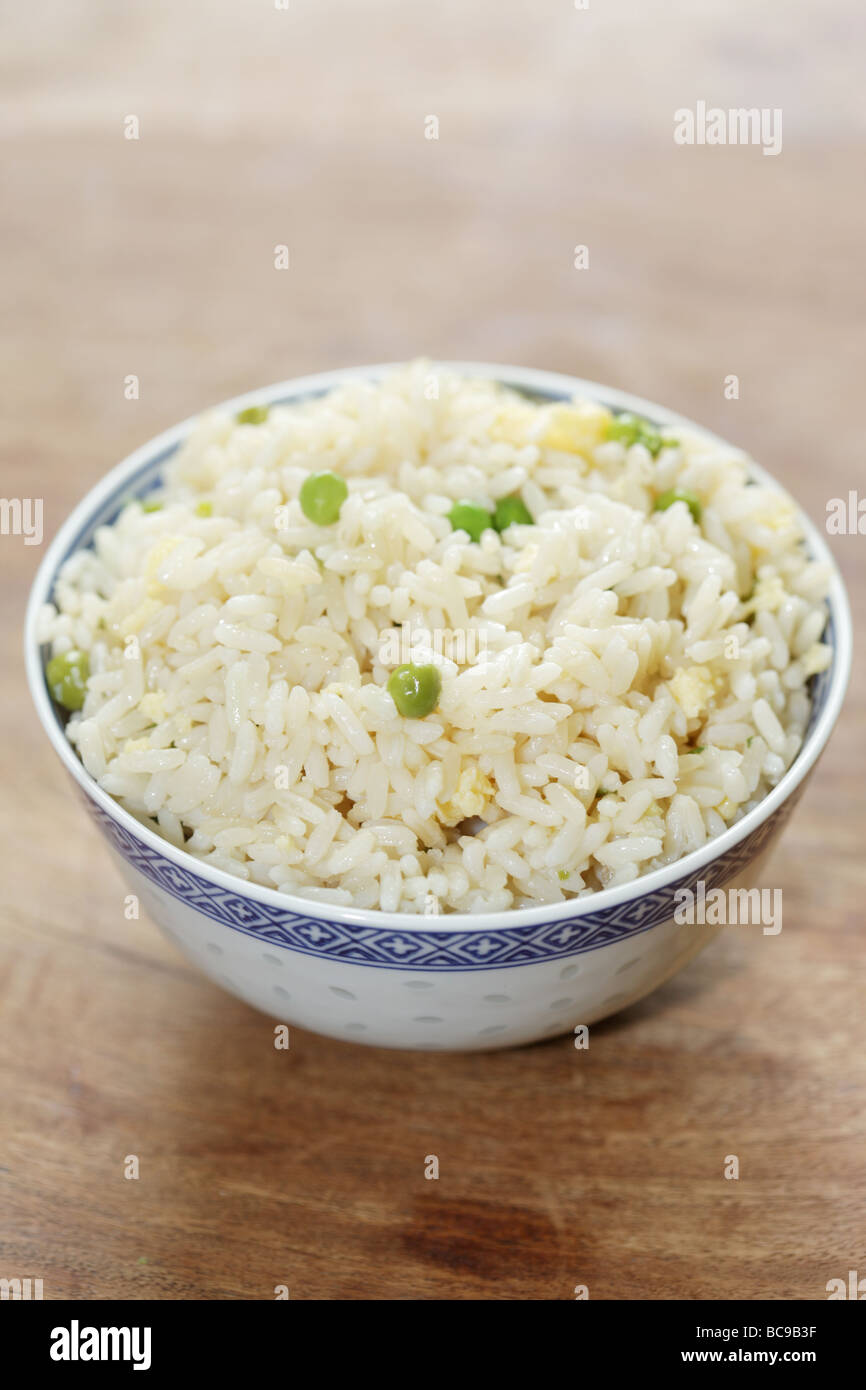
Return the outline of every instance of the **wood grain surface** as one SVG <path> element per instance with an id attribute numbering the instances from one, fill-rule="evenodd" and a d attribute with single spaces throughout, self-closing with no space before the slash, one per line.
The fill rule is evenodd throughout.
<path id="1" fill-rule="evenodd" d="M 648 6 L 633 0 L 427 2 L 290 0 L 288 10 L 233 1 L 127 6 L 83 0 L 9 8 L 0 50 L 2 495 L 44 498 L 46 541 L 76 501 L 120 458 L 166 426 L 229 395 L 291 375 L 359 362 L 431 356 L 513 362 L 570 371 L 662 401 L 733 438 L 781 477 L 820 524 L 829 498 L 864 488 L 863 9 L 850 0 Z M 274 1052 L 271 1024 L 200 977 L 148 923 L 123 920 L 123 887 L 39 730 L 24 687 L 20 654 L 22 609 L 42 548 L 2 536 L 2 938 L 0 942 L 0 1277 L 42 1277 L 46 1298 L 270 1299 L 282 1283 L 294 1299 L 569 1299 L 585 1283 L 594 1299 L 824 1298 L 827 1280 L 866 1270 L 863 788 L 866 674 L 860 653 L 843 718 L 772 862 L 773 882 L 784 889 L 784 930 L 774 938 L 736 927 L 652 998 L 593 1028 L 588 1052 L 564 1040 L 492 1055 L 427 1055 L 369 1050 L 294 1031 L 289 1052 Z M 783 152 L 674 144 L 673 111 L 697 102 L 782 109 Z M 857 614 L 864 601 L 864 537 L 832 538 Z M 274 270 L 276 244 L 289 246 L 290 270 Z M 439 1181 L 424 1180 L 425 1155 L 440 1159 Z M 739 1181 L 722 1176 L 728 1154 L 739 1156 Z M 140 1158 L 139 1180 L 123 1178 L 128 1154 Z M 589 247 L 589 269 L 574 270 L 577 244 Z M 138 116 L 140 139 L 124 139 L 126 116 Z M 139 400 L 124 399 L 129 374 L 140 378 Z M 739 377 L 739 399 L 724 398 L 727 375 Z M 439 140 L 424 139 L 429 115 L 439 118 Z"/>

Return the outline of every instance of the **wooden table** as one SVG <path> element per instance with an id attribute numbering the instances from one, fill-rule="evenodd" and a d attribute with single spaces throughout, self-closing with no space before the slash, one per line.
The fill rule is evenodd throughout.
<path id="1" fill-rule="evenodd" d="M 668 403 L 750 448 L 822 522 L 827 500 L 863 485 L 863 119 L 855 37 L 864 24 L 854 0 L 690 8 L 648 10 L 636 0 L 579 11 L 558 3 L 291 3 L 287 12 L 223 1 L 107 10 L 93 1 L 73 7 L 16 7 L 0 50 L 5 212 L 0 238 L 5 496 L 44 497 L 46 540 L 76 500 L 121 456 L 175 420 L 251 386 L 331 366 L 420 355 L 526 363 L 579 373 Z M 294 1032 L 290 1052 L 274 1052 L 270 1023 L 201 978 L 148 923 L 123 920 L 123 886 L 75 801 L 29 707 L 19 660 L 22 609 L 41 548 L 4 535 L 2 847 L 0 1276 L 42 1277 L 46 1298 L 270 1299 L 282 1283 L 295 1299 L 567 1299 L 584 1283 L 593 1298 L 824 1298 L 827 1280 L 866 1268 L 863 786 L 866 672 L 860 655 L 844 717 L 775 858 L 775 881 L 784 887 L 784 931 L 775 938 L 734 928 L 657 995 L 593 1029 L 588 1053 L 565 1040 L 482 1056 L 385 1053 Z M 672 111 L 698 101 L 783 108 L 784 150 L 774 159 L 751 147 L 676 147 Z M 857 606 L 864 601 L 863 537 L 832 540 Z M 290 270 L 273 269 L 277 244 L 289 246 Z M 428 1153 L 439 1155 L 440 1180 L 423 1178 Z M 722 1176 L 728 1154 L 739 1156 L 739 1181 Z M 589 247 L 589 269 L 573 268 L 575 245 Z M 140 1158 L 139 1180 L 123 1178 L 128 1154 Z M 128 114 L 138 115 L 140 139 L 123 138 Z M 724 398 L 726 375 L 739 377 L 739 400 Z M 139 377 L 139 399 L 124 399 L 126 376 Z M 427 116 L 439 117 L 439 140 L 424 139 Z"/>

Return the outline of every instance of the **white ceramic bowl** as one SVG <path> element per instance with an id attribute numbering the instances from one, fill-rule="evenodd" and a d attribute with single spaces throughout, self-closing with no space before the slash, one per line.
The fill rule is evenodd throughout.
<path id="1" fill-rule="evenodd" d="M 628 884 L 582 900 L 493 914 L 426 917 L 320 904 L 250 884 L 200 862 L 138 823 L 93 782 L 68 743 L 45 685 L 44 658 L 35 638 L 38 609 L 51 597 L 58 568 L 70 553 L 91 540 L 95 527 L 113 519 L 124 500 L 147 490 L 194 423 L 190 419 L 143 446 L 105 477 L 74 510 L 47 551 L 33 585 L 26 621 L 26 663 L 32 696 L 45 731 L 108 843 L 122 874 L 165 934 L 215 982 L 277 1019 L 346 1040 L 397 1048 L 481 1050 L 528 1043 L 601 1019 L 651 992 L 703 948 L 719 928 L 676 923 L 674 892 L 704 882 L 707 889 L 760 886 L 763 865 L 816 763 L 840 711 L 851 665 L 851 619 L 843 583 L 822 537 L 801 512 L 809 548 L 833 568 L 826 639 L 835 648 L 832 667 L 813 681 L 813 716 L 803 748 L 784 778 L 758 806 L 702 849 Z M 485 364 L 448 363 L 464 375 L 489 377 L 536 397 L 559 400 L 578 392 L 665 425 L 685 425 L 718 442 L 709 432 L 651 403 L 593 383 L 547 372 Z M 252 403 L 278 403 L 322 393 L 345 380 L 380 376 L 391 364 L 337 371 L 275 385 L 227 403 L 233 411 Z M 756 466 L 754 477 L 778 488 L 777 483 Z"/>

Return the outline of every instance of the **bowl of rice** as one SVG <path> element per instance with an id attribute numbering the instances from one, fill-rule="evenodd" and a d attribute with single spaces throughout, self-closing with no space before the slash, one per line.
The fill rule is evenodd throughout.
<path id="1" fill-rule="evenodd" d="M 842 580 L 823 539 L 784 490 L 743 452 L 663 408 L 591 382 L 527 368 L 421 362 L 343 370 L 274 385 L 184 422 L 137 451 L 88 493 L 52 542 L 34 582 L 26 622 L 27 675 L 40 720 L 135 897 L 183 952 L 221 986 L 280 1020 L 349 1041 L 419 1049 L 494 1049 L 571 1032 L 646 996 L 703 948 L 726 919 L 703 909 L 717 889 L 746 909 L 767 885 L 765 862 L 837 720 L 851 667 L 851 621 Z"/>

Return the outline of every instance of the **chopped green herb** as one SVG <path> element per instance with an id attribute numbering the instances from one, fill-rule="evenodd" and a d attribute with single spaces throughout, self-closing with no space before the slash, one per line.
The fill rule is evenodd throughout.
<path id="1" fill-rule="evenodd" d="M 670 506 L 677 502 L 684 502 L 688 507 L 696 523 L 700 522 L 702 511 L 701 503 L 697 496 L 689 490 L 672 488 L 658 495 L 654 504 L 654 510 L 659 511 L 667 510 Z"/>
<path id="2" fill-rule="evenodd" d="M 269 409 L 267 406 L 259 405 L 252 405 L 245 408 L 238 413 L 236 417 L 237 424 L 245 424 L 258 425 L 263 423 L 268 419 Z"/>
<path id="3" fill-rule="evenodd" d="M 650 425 L 647 425 L 642 431 L 639 437 L 639 442 L 644 445 L 653 457 L 656 457 L 661 450 L 662 446 L 662 438 L 660 432 Z"/>
<path id="4" fill-rule="evenodd" d="M 56 702 L 71 711 L 80 710 L 83 706 L 87 682 L 90 672 L 88 654 L 76 649 L 72 649 L 51 659 L 46 666 L 46 679 L 51 694 Z"/>
<path id="5" fill-rule="evenodd" d="M 706 751 L 706 745 L 699 745 L 694 747 L 692 751 L 696 754 L 700 754 Z"/>
<path id="6" fill-rule="evenodd" d="M 629 412 L 624 412 L 608 422 L 607 439 L 618 441 L 628 448 L 637 443 L 641 443 L 655 458 L 663 447 L 676 445 L 678 441 L 665 437 L 650 421 Z"/>
<path id="7" fill-rule="evenodd" d="M 399 713 L 405 718 L 422 718 L 432 712 L 438 701 L 441 690 L 441 676 L 439 670 L 433 665 L 418 665 L 410 663 L 395 668 L 388 680 L 387 688 Z"/>
<path id="8" fill-rule="evenodd" d="M 200 517 L 210 517 L 213 512 L 213 506 L 211 502 L 206 500 L 202 500 L 197 505 L 195 510 L 197 515 Z"/>
<path id="9" fill-rule="evenodd" d="M 494 526 L 494 518 L 486 509 L 471 501 L 463 499 L 455 504 L 447 515 L 453 530 L 464 530 L 473 542 L 479 542 L 484 531 Z"/>
<path id="10" fill-rule="evenodd" d="M 624 412 L 611 420 L 608 425 L 607 432 L 608 440 L 620 442 L 627 448 L 637 442 L 640 438 L 642 422 L 638 417 L 628 412 Z"/>
<path id="11" fill-rule="evenodd" d="M 748 737 L 746 743 L 748 748 L 749 747 L 750 747 L 753 741 L 755 736 L 754 735 Z"/>
<path id="12" fill-rule="evenodd" d="M 563 869 L 559 869 L 557 877 L 562 881 L 566 880 L 570 875 L 570 871 Z"/>
<path id="13" fill-rule="evenodd" d="M 332 525 L 339 519 L 341 508 L 348 494 L 347 484 L 343 478 L 330 471 L 309 474 L 300 488 L 299 498 L 302 511 L 309 520 L 319 525 Z"/>
<path id="14" fill-rule="evenodd" d="M 163 502 L 156 500 L 145 500 L 141 502 L 141 508 L 144 513 L 151 513 L 159 511 L 163 508 Z"/>

